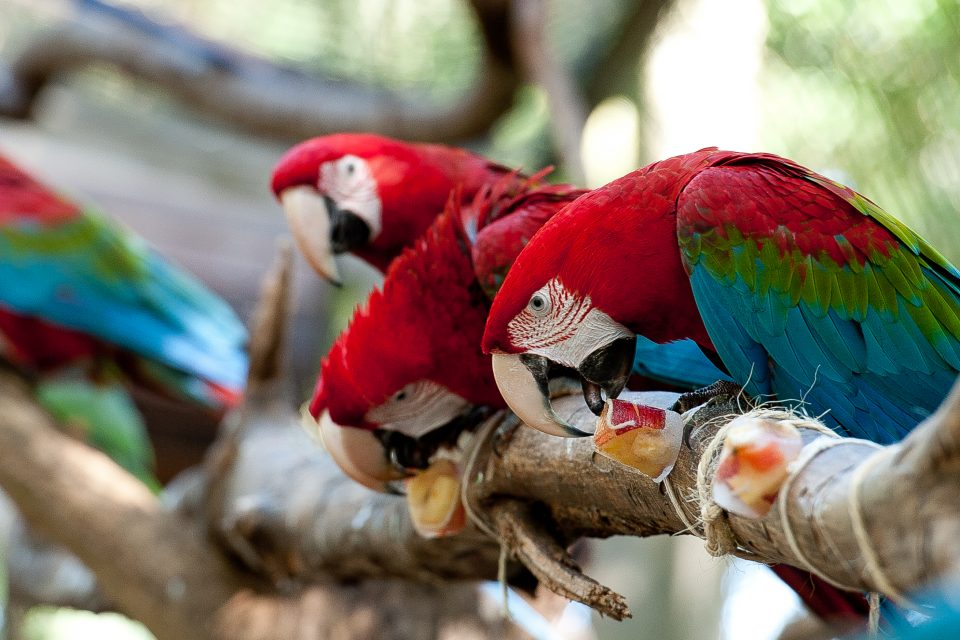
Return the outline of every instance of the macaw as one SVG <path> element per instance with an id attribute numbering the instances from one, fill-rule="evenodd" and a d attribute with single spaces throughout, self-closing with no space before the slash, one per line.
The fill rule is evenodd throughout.
<path id="1" fill-rule="evenodd" d="M 510 180 L 515 188 L 528 181 L 525 176 L 463 149 L 433 144 L 409 143 L 373 134 L 341 133 L 310 139 L 289 149 L 274 168 L 271 187 L 282 205 L 299 247 L 312 266 L 324 277 L 337 285 L 341 281 L 333 255 L 349 251 L 383 272 L 394 258 L 421 236 L 443 209 L 450 194 L 456 189 L 466 203 L 482 188 L 503 180 Z"/>
<path id="2" fill-rule="evenodd" d="M 584 435 L 556 416 L 544 391 L 548 370 L 553 363 L 579 370 L 585 390 L 598 387 L 614 398 L 620 392 L 629 343 L 639 334 L 657 343 L 690 338 L 722 364 L 737 384 L 753 395 L 799 402 L 841 434 L 887 443 L 898 440 L 937 407 L 960 372 L 960 272 L 922 238 L 860 194 L 788 160 L 773 155 L 730 152 L 710 148 L 649 165 L 593 191 L 547 223 L 521 253 L 493 303 L 484 334 L 483 351 L 492 355 L 495 377 L 507 403 L 529 425 L 556 435 Z"/>
<path id="3" fill-rule="evenodd" d="M 94 211 L 82 209 L 56 194 L 9 161 L 0 156 L 0 358 L 35 381 L 38 401 L 69 429 L 105 451 L 140 476 L 147 477 L 151 451 L 141 418 L 126 390 L 132 384 L 198 405 L 216 415 L 238 401 L 246 373 L 246 330 L 228 306 L 187 273 L 164 260 L 135 235 Z"/>
<path id="4" fill-rule="evenodd" d="M 690 338 L 722 364 L 736 382 L 752 395 L 804 401 L 806 408 L 844 435 L 886 443 L 898 440 L 938 406 L 960 371 L 960 272 L 922 238 L 860 194 L 781 157 L 730 152 L 710 148 L 649 165 L 590 193 L 546 224 L 523 251 L 494 302 L 484 335 L 484 353 L 491 353 L 504 396 L 521 418 L 551 433 L 568 434 L 567 426 L 554 420 L 547 401 L 538 390 L 538 373 L 549 361 L 577 369 L 586 380 L 614 397 L 622 384 L 616 377 L 629 350 L 619 346 L 641 335 L 656 342 Z"/>
<path id="5" fill-rule="evenodd" d="M 479 347 L 490 299 L 516 255 L 545 220 L 584 192 L 566 185 L 542 186 L 530 184 L 518 191 L 509 178 L 481 191 L 470 204 L 462 205 L 455 195 L 424 236 L 393 262 L 381 286 L 357 312 L 326 355 L 309 411 L 318 424 L 324 443 L 343 470 L 355 480 L 375 490 L 390 490 L 391 482 L 428 467 L 439 450 L 456 448 L 463 432 L 473 430 L 491 411 L 505 406 L 494 381 L 488 357 L 482 354 Z"/>

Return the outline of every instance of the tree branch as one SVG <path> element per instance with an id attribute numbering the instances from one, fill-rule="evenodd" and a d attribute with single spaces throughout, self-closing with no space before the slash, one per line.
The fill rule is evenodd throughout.
<path id="1" fill-rule="evenodd" d="M 796 475 L 789 495 L 780 497 L 767 517 L 754 519 L 728 514 L 728 522 L 739 546 L 765 562 L 790 564 L 812 570 L 852 590 L 884 592 L 885 580 L 905 594 L 928 584 L 957 578 L 960 549 L 960 460 L 956 445 L 960 413 L 960 386 L 937 413 L 915 429 L 900 445 L 878 449 L 873 443 L 850 439 L 817 455 Z M 489 454 L 480 471 L 484 482 L 470 482 L 474 501 L 493 505 L 504 497 L 547 505 L 557 539 L 567 540 L 582 536 L 681 534 L 687 528 L 661 487 L 644 477 L 595 453 L 590 442 L 557 440 L 527 429 L 519 429 L 505 448 L 488 445 Z M 697 495 L 696 469 L 707 444 L 726 421 L 740 413 L 735 403 L 708 407 L 697 414 L 691 449 L 684 446 L 670 478 L 686 509 L 686 520 L 698 521 L 702 506 Z M 863 515 L 869 549 L 877 557 L 880 573 L 869 566 L 862 540 L 856 537 L 851 497 L 854 475 L 867 464 L 860 486 L 859 512 Z M 576 424 L 591 424 L 593 419 L 575 396 L 554 402 Z M 789 544 L 780 511 L 786 510 L 797 548 Z M 819 434 L 810 430 L 803 435 L 809 440 Z"/>
<path id="2" fill-rule="evenodd" d="M 38 93 L 55 76 L 96 63 L 112 64 L 131 76 L 155 83 L 193 108 L 255 133 L 290 139 L 300 139 L 337 131 L 369 130 L 401 138 L 438 141 L 452 141 L 480 135 L 511 106 L 517 82 L 510 51 L 500 45 L 505 3 L 488 0 L 474 0 L 470 4 L 480 23 L 485 47 L 480 69 L 472 85 L 453 101 L 440 103 L 426 95 L 393 92 L 359 84 L 320 78 L 239 53 L 194 35 L 184 28 L 163 25 L 134 10 L 119 9 L 97 2 L 68 21 L 35 36 L 9 67 L 0 66 L 0 114 L 27 118 Z"/>
<path id="3" fill-rule="evenodd" d="M 149 626 L 161 638 L 209 638 L 210 612 L 219 609 L 248 578 L 244 578 L 215 550 L 196 527 L 186 526 L 182 519 L 161 510 L 158 501 L 147 488 L 104 455 L 60 433 L 47 415 L 36 406 L 29 390 L 16 375 L 0 370 L 0 396 L 5 410 L 0 414 L 0 483 L 34 530 L 74 552 L 97 576 L 102 593 L 121 610 Z"/>
<path id="4" fill-rule="evenodd" d="M 467 632 L 478 638 L 521 638 L 519 627 L 480 607 L 474 583 L 447 584 L 443 579 L 444 552 L 455 551 L 453 572 L 466 577 L 474 553 L 466 541 L 432 543 L 417 537 L 396 500 L 386 508 L 396 516 L 367 523 L 357 520 L 366 506 L 375 517 L 385 496 L 372 496 L 350 486 L 291 420 L 289 408 L 279 413 L 284 386 L 266 374 L 279 371 L 279 352 L 288 301 L 290 251 L 285 251 L 268 285 L 269 314 L 261 310 L 253 344 L 266 352 L 254 354 L 253 393 L 244 411 L 232 416 L 223 436 L 221 451 L 229 451 L 234 434 L 265 436 L 245 441 L 237 456 L 220 457 L 222 461 L 275 458 L 298 465 L 297 452 L 308 451 L 303 461 L 330 477 L 320 485 L 327 493 L 329 520 L 311 520 L 321 541 L 318 565 L 331 569 L 309 580 L 265 580 L 277 577 L 277 572 L 243 570 L 209 534 L 203 504 L 205 474 L 194 473 L 176 484 L 163 504 L 127 472 L 98 452 L 58 432 L 17 375 L 0 368 L 0 482 L 33 530 L 66 548 L 95 573 L 98 587 L 109 606 L 144 622 L 159 640 L 205 638 L 248 640 L 345 637 L 390 640 L 413 637 L 456 637 Z M 249 523 L 259 504 L 240 500 L 231 523 Z M 289 475 L 269 479 L 267 487 L 279 487 L 299 479 L 294 468 Z M 336 580 L 341 575 L 377 578 L 343 584 Z M 287 515 L 267 506 L 266 513 L 287 523 Z M 254 529 L 242 529 L 254 541 L 262 541 Z M 249 486 L 241 478 L 228 476 L 240 488 Z M 213 470 L 233 469 L 233 465 L 211 464 Z M 421 555 L 433 555 L 434 561 L 419 564 Z M 67 590 L 54 595 L 62 605 Z M 341 532 L 324 535 L 327 525 Z M 361 529 L 355 537 L 345 532 L 349 529 Z M 355 499 L 338 503 L 338 496 Z"/>
<path id="5" fill-rule="evenodd" d="M 514 46 L 522 66 L 529 80 L 540 85 L 546 93 L 550 112 L 550 124 L 556 148 L 571 182 L 582 185 L 585 181 L 585 174 L 581 154 L 581 139 L 587 116 L 587 106 L 572 74 L 567 71 L 552 52 L 546 34 L 548 14 L 548 3 L 544 0 L 514 0 L 512 10 Z"/>

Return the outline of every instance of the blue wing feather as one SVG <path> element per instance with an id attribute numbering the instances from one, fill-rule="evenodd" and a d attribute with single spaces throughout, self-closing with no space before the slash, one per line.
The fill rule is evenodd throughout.
<path id="1" fill-rule="evenodd" d="M 173 368 L 236 391 L 243 387 L 247 361 L 245 353 L 246 331 L 229 306 L 190 275 L 166 261 L 134 235 L 100 215 L 89 213 L 55 226 L 42 226 L 28 222 L 10 224 L 0 229 L 0 302 L 12 310 L 92 335 Z"/>
<path id="2" fill-rule="evenodd" d="M 679 388 L 694 389 L 709 385 L 719 380 L 730 380 L 730 377 L 717 368 L 704 354 L 698 345 L 691 340 L 684 340 L 663 344 L 658 344 L 638 335 L 634 360 L 633 374 L 672 385 Z"/>
<path id="3" fill-rule="evenodd" d="M 678 203 L 679 238 L 697 305 L 711 340 L 734 380 L 743 383 L 750 394 L 772 393 L 785 402 L 805 401 L 806 412 L 816 415 L 826 412 L 825 421 L 845 434 L 886 443 L 900 439 L 940 405 L 960 371 L 960 280 L 954 267 L 922 240 L 888 250 L 872 252 L 862 263 L 838 264 L 827 252 L 805 253 L 795 244 L 785 251 L 764 235 L 767 223 L 778 215 L 800 217 L 802 209 L 790 209 L 784 200 L 767 204 L 763 224 L 751 219 L 753 237 L 748 237 L 716 220 L 736 220 L 739 203 L 752 197 L 747 179 L 737 191 L 728 181 L 743 180 L 743 174 L 726 174 L 692 181 Z M 700 199 L 700 187 L 735 191 L 720 218 L 712 218 L 711 198 Z M 696 252 L 686 250 L 685 239 L 696 232 Z M 869 215 L 882 223 L 892 220 L 876 208 Z M 914 237 L 908 229 L 897 223 L 897 236 Z M 809 234 L 816 234 L 815 224 L 802 228 Z M 853 248 L 841 242 L 840 249 L 851 253 Z M 838 200 L 838 216 L 846 204 Z M 787 264 L 794 273 L 779 271 Z M 771 251 L 777 251 L 778 260 L 771 260 Z"/>

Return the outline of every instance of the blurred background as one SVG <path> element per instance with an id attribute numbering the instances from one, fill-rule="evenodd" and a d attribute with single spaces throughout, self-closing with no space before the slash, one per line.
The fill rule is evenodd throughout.
<path id="1" fill-rule="evenodd" d="M 499 161 L 531 170 L 555 163 L 556 177 L 595 187 L 658 158 L 710 146 L 778 153 L 855 187 L 916 229 L 955 262 L 960 258 L 960 4 L 953 0 L 767 0 L 581 1 L 465 0 L 110 0 L 0 0 L 0 114 L 0 150 L 63 191 L 124 221 L 165 254 L 196 273 L 246 317 L 285 223 L 267 188 L 271 167 L 285 148 L 304 137 L 346 127 L 468 146 Z M 592 574 L 627 596 L 635 617 L 624 624 L 594 619 L 596 637 L 649 639 L 774 638 L 797 613 L 793 596 L 762 568 L 712 559 L 695 539 L 606 540 L 594 546 Z M 294 363 L 301 389 L 311 385 L 319 357 L 377 278 L 371 269 L 348 258 L 343 261 L 347 287 L 333 291 L 301 264 L 298 270 Z M 30 614 L 27 638 L 144 637 L 146 633 L 110 617 L 72 616 L 46 610 Z M 164 479 L 197 460 L 213 434 L 213 425 L 187 428 L 173 418 L 154 442 Z M 151 72 L 148 51 L 156 49 L 174 54 L 174 72 Z M 78 30 L 91 53 L 85 57 L 64 43 L 62 25 Z M 27 91 L 12 81 L 28 57 L 32 64 Z"/>

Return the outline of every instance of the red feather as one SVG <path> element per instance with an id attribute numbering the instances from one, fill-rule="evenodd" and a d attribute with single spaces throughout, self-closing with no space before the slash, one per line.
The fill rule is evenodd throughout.
<path id="1" fill-rule="evenodd" d="M 277 196 L 288 187 L 300 185 L 316 186 L 321 164 L 350 154 L 366 160 L 376 181 L 382 207 L 381 216 L 382 228 L 376 239 L 368 246 L 354 253 L 381 270 L 385 270 L 393 259 L 422 235 L 443 209 L 449 195 L 457 187 L 465 201 L 469 201 L 482 187 L 512 175 L 512 183 L 518 186 L 527 180 L 523 175 L 463 149 L 432 144 L 409 143 L 373 134 L 344 133 L 315 138 L 296 145 L 283 156 L 274 171 L 271 187 Z"/>
<path id="2" fill-rule="evenodd" d="M 325 408 L 337 424 L 374 428 L 363 417 L 408 383 L 431 379 L 473 404 L 500 407 L 504 405 L 492 375 L 489 359 L 478 348 L 490 302 L 479 284 L 472 257 L 481 246 L 493 249 L 493 239 L 500 237 L 508 241 L 487 264 L 510 264 L 523 245 L 519 240 L 532 224 L 540 224 L 581 192 L 565 185 L 539 189 L 529 183 L 523 186 L 534 191 L 517 195 L 512 174 L 504 182 L 482 192 L 469 206 L 461 206 L 459 196 L 452 196 L 442 214 L 421 239 L 394 261 L 385 277 L 382 288 L 373 292 L 365 305 L 357 310 L 348 328 L 338 338 L 325 360 L 310 410 L 316 417 Z M 478 245 L 476 239 L 500 224 L 500 230 Z M 491 226 L 473 229 L 477 223 Z"/>
<path id="3" fill-rule="evenodd" d="M 0 211 L 0 225 L 29 220 L 45 224 L 53 224 L 73 218 L 80 214 L 80 209 L 75 205 L 61 198 L 35 180 L 15 165 L 4 158 L 0 156 L 0 202 L 4 203 Z"/>

